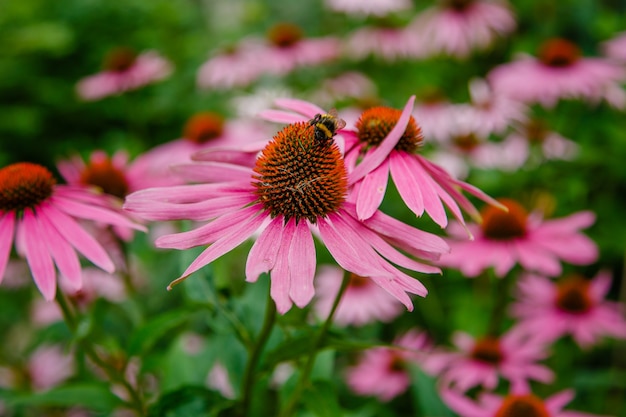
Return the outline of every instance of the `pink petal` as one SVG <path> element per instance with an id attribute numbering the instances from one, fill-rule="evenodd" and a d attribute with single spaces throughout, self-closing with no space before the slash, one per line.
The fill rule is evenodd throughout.
<path id="1" fill-rule="evenodd" d="M 312 103 L 302 100 L 290 98 L 280 98 L 275 100 L 275 104 L 280 107 L 302 114 L 310 118 L 308 119 L 314 118 L 316 114 L 324 114 L 328 112 Z"/>
<path id="2" fill-rule="evenodd" d="M 411 96 L 405 106 L 401 115 L 396 124 L 379 146 L 360 163 L 349 176 L 349 184 L 353 184 L 362 178 L 381 164 L 388 156 L 398 143 L 404 132 L 410 120 L 414 102 L 416 96 Z"/>
<path id="3" fill-rule="evenodd" d="M 194 184 L 192 185 L 185 185 L 165 187 L 158 187 L 140 190 L 126 196 L 124 208 L 132 211 L 134 202 L 151 201 L 184 204 L 193 203 L 218 198 L 226 194 L 231 194 L 239 192 L 245 192 L 249 193 L 251 186 L 242 187 L 235 184 Z"/>
<path id="4" fill-rule="evenodd" d="M 367 219 L 373 215 L 380 205 L 386 192 L 389 172 L 389 166 L 387 162 L 383 162 L 381 165 L 365 176 L 359 184 L 358 196 L 356 202 L 356 209 L 359 220 Z"/>
<path id="5" fill-rule="evenodd" d="M 229 234 L 241 224 L 259 213 L 260 209 L 259 205 L 255 205 L 226 214 L 205 225 L 189 231 L 185 232 L 162 236 L 155 241 L 155 245 L 160 248 L 187 249 L 197 246 L 211 244 Z"/>
<path id="6" fill-rule="evenodd" d="M 12 212 L 6 212 L 0 219 L 0 283 L 2 282 L 8 261 L 13 241 L 13 237 L 15 226 L 15 214 Z"/>
<path id="7" fill-rule="evenodd" d="M 266 218 L 261 215 L 257 215 L 233 227 L 229 234 L 222 237 L 202 252 L 189 266 L 180 277 L 175 280 L 168 286 L 168 290 L 185 279 L 190 275 L 241 244 L 253 234 L 261 225 Z"/>
<path id="8" fill-rule="evenodd" d="M 292 217 L 285 225 L 282 234 L 282 241 L 277 254 L 276 262 L 271 274 L 271 279 L 270 294 L 276 305 L 278 311 L 282 314 L 286 313 L 292 306 L 292 301 L 289 296 L 292 276 L 289 269 L 289 251 L 296 230 L 295 221 Z"/>
<path id="9" fill-rule="evenodd" d="M 24 209 L 23 217 L 18 227 L 18 232 L 22 234 L 22 240 L 24 244 L 25 255 L 35 282 L 40 291 L 46 300 L 50 301 L 54 299 L 56 291 L 56 274 L 53 262 L 45 242 L 41 237 L 42 233 L 37 222 L 37 220 L 31 209 Z"/>
<path id="10" fill-rule="evenodd" d="M 145 226 L 132 222 L 126 217 L 111 210 L 100 207 L 80 203 L 58 195 L 50 198 L 51 203 L 66 213 L 75 217 L 80 218 L 88 219 L 113 225 L 127 227 L 142 231 L 146 231 Z"/>
<path id="11" fill-rule="evenodd" d="M 424 199 L 420 190 L 421 186 L 418 179 L 414 174 L 414 165 L 405 160 L 412 157 L 405 152 L 395 152 L 391 154 L 390 169 L 391 175 L 401 197 L 406 204 L 417 217 L 422 216 L 424 209 Z"/>
<path id="12" fill-rule="evenodd" d="M 415 178 L 416 184 L 418 184 L 422 191 L 421 193 L 423 198 L 425 210 L 433 220 L 437 224 L 443 228 L 447 226 L 448 222 L 446 213 L 442 203 L 442 200 L 439 196 L 441 190 L 430 175 L 424 170 L 422 165 L 417 158 L 411 158 L 410 155 L 406 155 L 409 157 L 407 162 Z"/>
<path id="13" fill-rule="evenodd" d="M 174 165 L 171 168 L 172 172 L 176 173 L 190 182 L 214 183 L 251 181 L 251 176 L 252 172 L 248 166 L 240 166 L 228 163 L 220 162 L 205 162 L 203 163 L 194 163 Z"/>
<path id="14" fill-rule="evenodd" d="M 269 109 L 259 112 L 257 116 L 265 120 L 273 122 L 289 124 L 301 122 L 304 122 L 314 117 L 315 115 L 308 118 L 305 116 L 300 115 L 285 111 Z"/>
<path id="15" fill-rule="evenodd" d="M 52 257 L 59 270 L 68 281 L 73 290 L 79 290 L 82 286 L 82 277 L 80 263 L 77 255 L 75 251 L 65 238 L 58 231 L 45 215 L 40 215 L 38 219 L 41 233 L 41 239 L 45 241 Z"/>
<path id="16" fill-rule="evenodd" d="M 52 223 L 59 233 L 78 251 L 93 263 L 102 269 L 110 273 L 114 272 L 115 268 L 112 261 L 106 252 L 98 242 L 90 235 L 73 219 L 50 204 L 47 204 L 39 210 L 39 216 L 45 216 L 51 225 Z"/>
<path id="17" fill-rule="evenodd" d="M 307 221 L 301 220 L 296 225 L 295 232 L 289 250 L 289 266 L 290 280 L 289 295 L 296 305 L 301 308 L 305 307 L 313 297 L 315 292 L 313 284 L 316 266 L 316 260 L 314 242 Z"/>
<path id="18" fill-rule="evenodd" d="M 267 273 L 274 267 L 281 244 L 282 240 L 283 224 L 284 220 L 282 215 L 273 219 L 267 227 L 263 230 L 258 238 L 254 243 L 248 255 L 246 266 L 246 281 L 251 282 L 255 282 L 261 273 Z"/>

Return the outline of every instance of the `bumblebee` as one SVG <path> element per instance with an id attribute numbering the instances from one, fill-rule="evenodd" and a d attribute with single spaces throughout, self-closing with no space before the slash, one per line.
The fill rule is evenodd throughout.
<path id="1" fill-rule="evenodd" d="M 346 122 L 338 116 L 336 109 L 331 109 L 328 114 L 316 114 L 313 119 L 309 120 L 309 124 L 315 128 L 314 130 L 315 138 L 319 143 L 324 143 L 333 138 L 336 134 L 337 130 L 341 129 L 346 126 Z"/>

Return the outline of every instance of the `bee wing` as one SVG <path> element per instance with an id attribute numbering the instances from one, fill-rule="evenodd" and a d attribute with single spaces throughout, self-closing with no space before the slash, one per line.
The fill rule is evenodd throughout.
<path id="1" fill-rule="evenodd" d="M 340 118 L 336 118 L 335 124 L 336 126 L 336 130 L 343 129 L 346 125 L 346 121 Z"/>

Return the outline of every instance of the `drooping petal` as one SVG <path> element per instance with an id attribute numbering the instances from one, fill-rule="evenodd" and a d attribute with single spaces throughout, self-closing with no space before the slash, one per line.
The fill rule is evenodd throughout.
<path id="1" fill-rule="evenodd" d="M 248 255 L 246 266 L 246 281 L 251 282 L 255 282 L 261 273 L 267 273 L 274 267 L 281 244 L 282 240 L 283 224 L 284 220 L 282 216 L 278 216 L 272 220 L 268 226 L 263 230 L 258 238 L 254 243 Z"/>
<path id="2" fill-rule="evenodd" d="M 56 265 L 63 276 L 67 279 L 73 290 L 79 290 L 82 286 L 82 277 L 80 263 L 77 255 L 75 251 L 65 238 L 58 232 L 54 225 L 50 223 L 48 217 L 40 214 L 38 217 L 39 226 L 41 233 L 41 239 L 45 242 Z M 40 212 L 45 210 L 45 207 L 41 207 Z"/>
<path id="3" fill-rule="evenodd" d="M 42 233 L 40 229 L 36 218 L 31 209 L 24 209 L 23 217 L 18 226 L 19 233 L 22 233 L 22 240 L 24 243 L 25 256 L 35 282 L 40 291 L 46 300 L 50 301 L 54 299 L 56 291 L 56 273 L 52 259 L 45 241 L 41 237 Z"/>
<path id="4" fill-rule="evenodd" d="M 155 242 L 155 246 L 160 248 L 187 249 L 197 246 L 211 244 L 231 233 L 231 231 L 244 222 L 254 216 L 260 211 L 258 204 L 226 214 L 221 216 L 207 224 L 192 230 L 185 232 L 161 236 Z"/>
<path id="5" fill-rule="evenodd" d="M 59 196 L 54 196 L 49 199 L 56 207 L 68 214 L 78 218 L 83 218 L 118 226 L 127 227 L 142 231 L 148 230 L 144 226 L 133 222 L 123 215 L 104 208 L 81 203 Z"/>
<path id="6" fill-rule="evenodd" d="M 411 115 L 415 99 L 415 96 L 411 96 L 404 107 L 403 111 L 396 124 L 379 146 L 360 163 L 349 176 L 349 184 L 353 184 L 362 178 L 376 168 L 386 159 L 397 144 L 404 133 L 412 115 Z"/>
<path id="7" fill-rule="evenodd" d="M 380 205 L 386 192 L 389 173 L 389 164 L 385 161 L 378 167 L 368 174 L 359 184 L 359 189 L 356 202 L 356 208 L 359 220 L 363 220 L 367 219 L 373 215 Z"/>
<path id="8" fill-rule="evenodd" d="M 2 282 L 8 261 L 12 245 L 15 226 L 15 214 L 12 212 L 6 212 L 0 219 L 0 283 Z"/>
<path id="9" fill-rule="evenodd" d="M 54 225 L 57 230 L 76 250 L 84 255 L 90 261 L 102 269 L 110 273 L 114 272 L 115 267 L 109 256 L 99 243 L 79 225 L 76 221 L 66 214 L 59 210 L 53 204 L 48 204 L 45 208 L 39 212 L 39 216 L 45 216 L 50 223 Z"/>
<path id="10" fill-rule="evenodd" d="M 292 276 L 290 270 L 289 253 L 296 227 L 293 217 L 285 225 L 282 234 L 281 244 L 278 250 L 276 262 L 271 274 L 270 294 L 276 305 L 277 311 L 284 315 L 292 306 L 292 301 L 289 295 Z"/>
<path id="11" fill-rule="evenodd" d="M 261 225 L 264 220 L 264 216 L 257 215 L 237 225 L 233 226 L 232 230 L 216 241 L 199 255 L 189 266 L 180 277 L 170 283 L 168 289 L 181 282 L 194 272 L 207 265 L 231 250 L 238 246 L 251 236 Z"/>
<path id="12" fill-rule="evenodd" d="M 313 284 L 316 266 L 316 257 L 313 239 L 308 224 L 304 219 L 297 223 L 294 235 L 289 250 L 289 260 L 290 280 L 289 295 L 296 305 L 301 308 L 305 307 L 313 297 L 315 292 Z"/>
<path id="13" fill-rule="evenodd" d="M 402 199 L 415 215 L 419 217 L 423 214 L 425 206 L 418 178 L 414 174 L 414 166 L 408 160 L 412 156 L 404 152 L 393 152 L 390 157 L 390 171 L 394 182 Z"/>

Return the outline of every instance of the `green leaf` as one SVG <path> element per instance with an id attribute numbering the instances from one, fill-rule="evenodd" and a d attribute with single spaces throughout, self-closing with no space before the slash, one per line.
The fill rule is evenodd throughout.
<path id="1" fill-rule="evenodd" d="M 229 415 L 225 410 L 231 408 L 236 404 L 232 401 L 221 396 L 218 392 L 212 391 L 200 386 L 186 386 L 162 395 L 157 403 L 152 406 L 148 412 L 148 417 L 212 417 Z"/>
<path id="2" fill-rule="evenodd" d="M 9 408 L 13 407 L 26 405 L 37 406 L 83 406 L 91 410 L 104 411 L 109 411 L 121 405 L 122 401 L 112 393 L 106 384 L 83 384 L 67 385 L 55 388 L 45 392 L 18 396 L 7 400 Z"/>
<path id="3" fill-rule="evenodd" d="M 305 407 L 319 417 L 332 417 L 344 415 L 338 402 L 337 391 L 330 382 L 326 381 L 317 380 L 313 382 L 312 386 L 306 389 L 302 397 Z"/>
<path id="4" fill-rule="evenodd" d="M 431 416 L 453 417 L 454 415 L 443 403 L 436 388 L 436 379 L 426 374 L 417 366 L 409 366 L 409 370 L 413 383 L 411 387 L 412 396 L 416 405 L 422 411 L 422 415 Z"/>
<path id="5" fill-rule="evenodd" d="M 181 309 L 168 312 L 158 316 L 154 319 L 148 322 L 134 332 L 130 341 L 128 351 L 130 356 L 137 355 L 148 351 L 160 338 L 188 320 L 192 312 L 187 309 Z"/>

